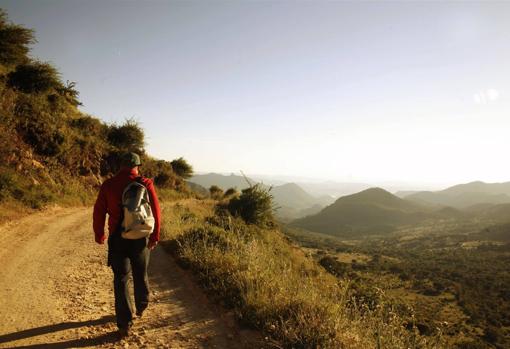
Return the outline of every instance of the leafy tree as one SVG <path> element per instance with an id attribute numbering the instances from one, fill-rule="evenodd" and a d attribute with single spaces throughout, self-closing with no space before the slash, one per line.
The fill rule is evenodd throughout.
<path id="1" fill-rule="evenodd" d="M 59 78 L 59 74 L 55 68 L 48 63 L 36 62 L 24 64 L 17 66 L 16 70 L 8 74 L 8 85 L 25 93 L 40 93 L 45 92 L 53 88 L 57 90 L 62 88 L 63 86 Z"/>
<path id="2" fill-rule="evenodd" d="M 9 23 L 7 19 L 7 15 L 4 11 L 0 9 L 0 63 L 7 65 L 15 65 L 25 63 L 28 59 L 27 55 L 29 51 L 29 45 L 30 45 L 36 42 L 34 36 L 33 30 Z"/>
<path id="3" fill-rule="evenodd" d="M 112 124 L 109 128 L 107 138 L 108 142 L 119 150 L 124 151 L 131 152 L 144 153 L 144 132 L 139 123 L 132 119 L 127 119 L 123 125 Z"/>
<path id="4" fill-rule="evenodd" d="M 174 160 L 170 163 L 173 170 L 177 175 L 184 179 L 187 179 L 191 177 L 193 173 L 193 169 L 191 165 L 182 157 L 179 158 Z"/>

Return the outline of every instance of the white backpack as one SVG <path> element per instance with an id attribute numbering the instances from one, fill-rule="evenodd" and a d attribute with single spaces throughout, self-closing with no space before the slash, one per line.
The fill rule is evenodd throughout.
<path id="1" fill-rule="evenodd" d="M 134 181 L 127 185 L 123 192 L 122 197 L 123 217 L 122 226 L 123 228 L 122 237 L 126 239 L 140 239 L 148 236 L 154 231 L 155 219 L 150 204 L 149 194 L 146 187 L 138 181 Z"/>

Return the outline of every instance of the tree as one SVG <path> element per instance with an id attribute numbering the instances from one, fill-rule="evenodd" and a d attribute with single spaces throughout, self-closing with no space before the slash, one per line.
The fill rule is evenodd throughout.
<path id="1" fill-rule="evenodd" d="M 29 45 L 30 45 L 36 42 L 34 35 L 33 30 L 24 28 L 18 25 L 15 25 L 8 22 L 7 15 L 4 11 L 0 9 L 0 63 L 6 65 L 17 65 L 28 61 L 27 55 L 29 51 Z"/>
<path id="2" fill-rule="evenodd" d="M 179 158 L 174 160 L 170 163 L 174 172 L 175 173 L 179 176 L 184 179 L 186 179 L 190 178 L 193 174 L 193 169 L 191 165 L 182 157 Z"/>

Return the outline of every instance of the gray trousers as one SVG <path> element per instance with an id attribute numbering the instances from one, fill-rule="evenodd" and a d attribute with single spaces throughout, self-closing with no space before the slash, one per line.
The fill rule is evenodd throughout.
<path id="1" fill-rule="evenodd" d="M 108 241 L 109 250 L 108 255 L 108 263 L 112 268 L 114 275 L 115 310 L 117 323 L 118 328 L 125 328 L 131 326 L 133 317 L 133 307 L 131 302 L 128 284 L 130 271 L 132 272 L 136 312 L 142 312 L 147 308 L 149 301 L 149 291 L 147 270 L 148 268 L 150 252 L 147 247 L 147 238 L 132 240 L 124 239 L 118 234 L 113 234 Z"/>

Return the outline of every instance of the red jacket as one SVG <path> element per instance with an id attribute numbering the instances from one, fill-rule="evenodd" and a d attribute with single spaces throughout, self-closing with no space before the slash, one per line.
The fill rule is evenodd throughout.
<path id="1" fill-rule="evenodd" d="M 123 191 L 128 184 L 133 181 L 139 176 L 134 169 L 124 168 L 113 177 L 108 179 L 102 184 L 94 207 L 93 218 L 93 226 L 96 242 L 101 243 L 106 239 L 104 227 L 105 223 L 106 214 L 108 214 L 108 230 L 111 235 L 120 225 L 121 214 L 122 210 L 121 203 Z M 154 185 L 152 180 L 142 177 L 142 182 L 148 190 L 152 210 L 155 220 L 155 225 L 154 230 L 149 239 L 152 242 L 159 241 L 160 235 L 160 218 L 161 216 L 159 204 Z"/>

